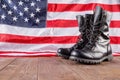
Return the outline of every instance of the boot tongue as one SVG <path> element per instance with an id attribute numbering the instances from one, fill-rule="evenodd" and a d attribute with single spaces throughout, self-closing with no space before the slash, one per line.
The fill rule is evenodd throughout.
<path id="1" fill-rule="evenodd" d="M 101 21 L 102 17 L 102 10 L 103 10 L 100 6 L 96 6 L 95 10 L 94 11 L 94 19 L 93 24 L 95 25 L 97 22 Z"/>

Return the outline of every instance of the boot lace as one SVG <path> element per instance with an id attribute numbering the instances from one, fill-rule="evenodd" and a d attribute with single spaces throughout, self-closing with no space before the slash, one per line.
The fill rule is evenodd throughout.
<path id="1" fill-rule="evenodd" d="M 104 20 L 106 19 L 106 15 L 105 17 L 104 14 L 102 19 L 104 19 L 100 21 L 95 24 L 96 25 L 90 24 L 91 28 L 89 30 L 85 30 L 87 31 L 86 34 L 87 38 L 89 41 L 86 46 L 87 48 L 92 49 L 94 46 L 95 48 L 96 41 L 99 39 L 98 36 L 101 35 L 102 31 L 102 27 L 103 25 L 107 25 L 105 21 Z M 92 23 L 91 19 L 90 22 L 91 23 Z M 95 28 L 98 27 L 97 29 Z"/>
<path id="2" fill-rule="evenodd" d="M 99 37 L 100 33 L 99 31 L 95 31 L 95 32 L 90 33 L 92 34 L 87 35 L 87 37 L 89 40 L 89 41 L 86 46 L 87 48 L 91 49 L 95 46 L 97 39 L 98 41 L 98 35 Z"/>
<path id="3" fill-rule="evenodd" d="M 83 25 L 85 26 L 79 29 L 80 33 L 81 31 L 81 36 L 80 38 L 80 34 L 76 43 L 73 47 L 76 48 L 80 45 L 82 47 L 85 45 L 81 45 L 84 41 L 83 40 L 85 36 L 87 37 L 86 35 L 88 35 L 88 40 L 89 39 L 90 33 L 92 31 L 89 31 L 89 27 L 88 26 L 90 23 L 90 19 L 88 18 L 86 18 L 85 23 L 87 23 Z M 92 17 L 91 16 L 91 18 L 92 18 Z M 84 36 L 83 37 L 83 35 L 84 35 Z"/>
<path id="4" fill-rule="evenodd" d="M 84 30 L 85 32 L 86 27 L 84 27 L 78 30 L 81 32 L 81 35 L 79 35 L 75 44 L 73 47 L 73 48 L 77 48 L 79 45 L 82 46 L 81 44 L 83 43 L 83 35 L 85 34 Z M 80 36 L 81 36 L 81 37 L 80 38 Z"/>

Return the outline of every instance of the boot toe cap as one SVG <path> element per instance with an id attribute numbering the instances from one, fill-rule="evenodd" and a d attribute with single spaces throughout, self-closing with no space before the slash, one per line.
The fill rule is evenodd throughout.
<path id="1" fill-rule="evenodd" d="M 61 53 L 59 54 L 64 53 L 64 49 L 63 48 L 59 48 L 57 51 L 57 53 Z"/>
<path id="2" fill-rule="evenodd" d="M 69 48 L 59 48 L 57 51 L 58 55 L 59 54 L 69 55 L 71 51 L 70 52 Z"/>
<path id="3" fill-rule="evenodd" d="M 62 52 L 62 48 L 59 48 L 57 51 L 57 53 L 61 53 Z"/>

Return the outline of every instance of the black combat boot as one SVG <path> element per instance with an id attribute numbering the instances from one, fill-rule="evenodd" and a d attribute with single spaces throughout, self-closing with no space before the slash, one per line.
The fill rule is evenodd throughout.
<path id="1" fill-rule="evenodd" d="M 89 26 L 87 26 L 89 21 L 92 16 L 92 14 L 87 14 L 86 13 L 85 18 L 83 16 L 79 15 L 77 17 L 79 28 L 79 32 L 81 33 L 80 37 L 81 35 L 81 39 L 79 36 L 77 43 L 76 41 L 76 44 L 69 48 L 60 48 L 57 50 L 57 54 L 62 57 L 66 59 L 69 59 L 70 56 L 72 51 L 75 49 L 79 49 L 77 48 L 81 49 L 87 44 L 88 40 L 87 36 L 85 35 L 90 33 L 88 32 L 90 31 L 86 31 L 89 29 Z"/>
<path id="2" fill-rule="evenodd" d="M 82 63 L 93 64 L 101 63 L 103 61 L 108 60 L 108 61 L 112 60 L 113 56 L 112 57 L 112 52 L 110 44 L 109 31 L 109 25 L 111 18 L 111 14 L 102 9 L 101 7 L 97 6 L 94 12 L 93 20 L 91 20 L 91 25 L 89 26 L 92 26 L 92 30 L 91 31 L 90 29 L 91 33 L 87 35 L 89 39 L 89 41 L 85 46 L 83 49 L 77 49 L 71 52 L 71 54 L 70 59 L 78 61 Z"/>

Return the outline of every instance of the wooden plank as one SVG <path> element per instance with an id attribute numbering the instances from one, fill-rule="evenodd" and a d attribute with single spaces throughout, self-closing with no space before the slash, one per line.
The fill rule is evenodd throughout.
<path id="1" fill-rule="evenodd" d="M 77 63 L 73 61 L 69 60 L 66 60 L 59 57 L 37 57 L 35 58 L 1 58 L 0 61 L 0 65 L 4 64 L 3 65 L 4 67 L 1 66 L 0 76 L 0 80 L 120 80 L 120 57 L 116 57 L 110 62 L 103 62 L 102 64 L 98 65 L 89 65 Z"/>
<path id="2" fill-rule="evenodd" d="M 1 57 L 0 60 L 0 72 L 2 70 L 16 59 L 14 58 L 5 58 Z"/>
<path id="3" fill-rule="evenodd" d="M 16 59 L 16 60 L 7 66 L 1 71 L 0 72 L 0 79 L 3 80 L 7 80 L 12 76 L 14 72 L 17 68 L 19 66 L 23 63 L 22 62 Z"/>
<path id="4" fill-rule="evenodd" d="M 22 61 L 22 63 L 15 71 L 9 80 L 37 80 L 38 76 L 37 75 L 38 71 L 37 73 L 38 65 L 38 58 L 19 58 L 21 59 L 18 59 Z M 23 63 L 22 59 L 23 60 L 25 61 Z"/>
<path id="5" fill-rule="evenodd" d="M 118 57 L 117 59 L 117 57 L 112 60 L 114 61 L 108 62 L 103 62 L 103 63 L 99 65 L 100 64 L 96 65 L 88 65 L 84 64 L 76 63 L 75 62 L 61 59 L 63 61 L 64 65 L 65 65 L 70 69 L 74 72 L 72 73 L 75 73 L 83 79 L 80 80 L 120 80 L 120 58 Z"/>
<path id="6" fill-rule="evenodd" d="M 64 65 L 64 63 L 60 60 L 62 59 L 57 57 L 54 57 L 50 58 L 39 58 L 38 73 L 38 80 L 84 80 L 75 74 L 77 73 L 74 73 L 70 68 L 69 70 L 68 66 Z"/>
<path id="7" fill-rule="evenodd" d="M 0 72 L 0 80 L 37 80 L 37 76 L 36 75 L 37 71 L 35 67 L 37 63 L 36 64 L 37 60 L 37 57 L 36 59 L 28 58 L 17 58 L 15 61 L 10 64 Z"/>

